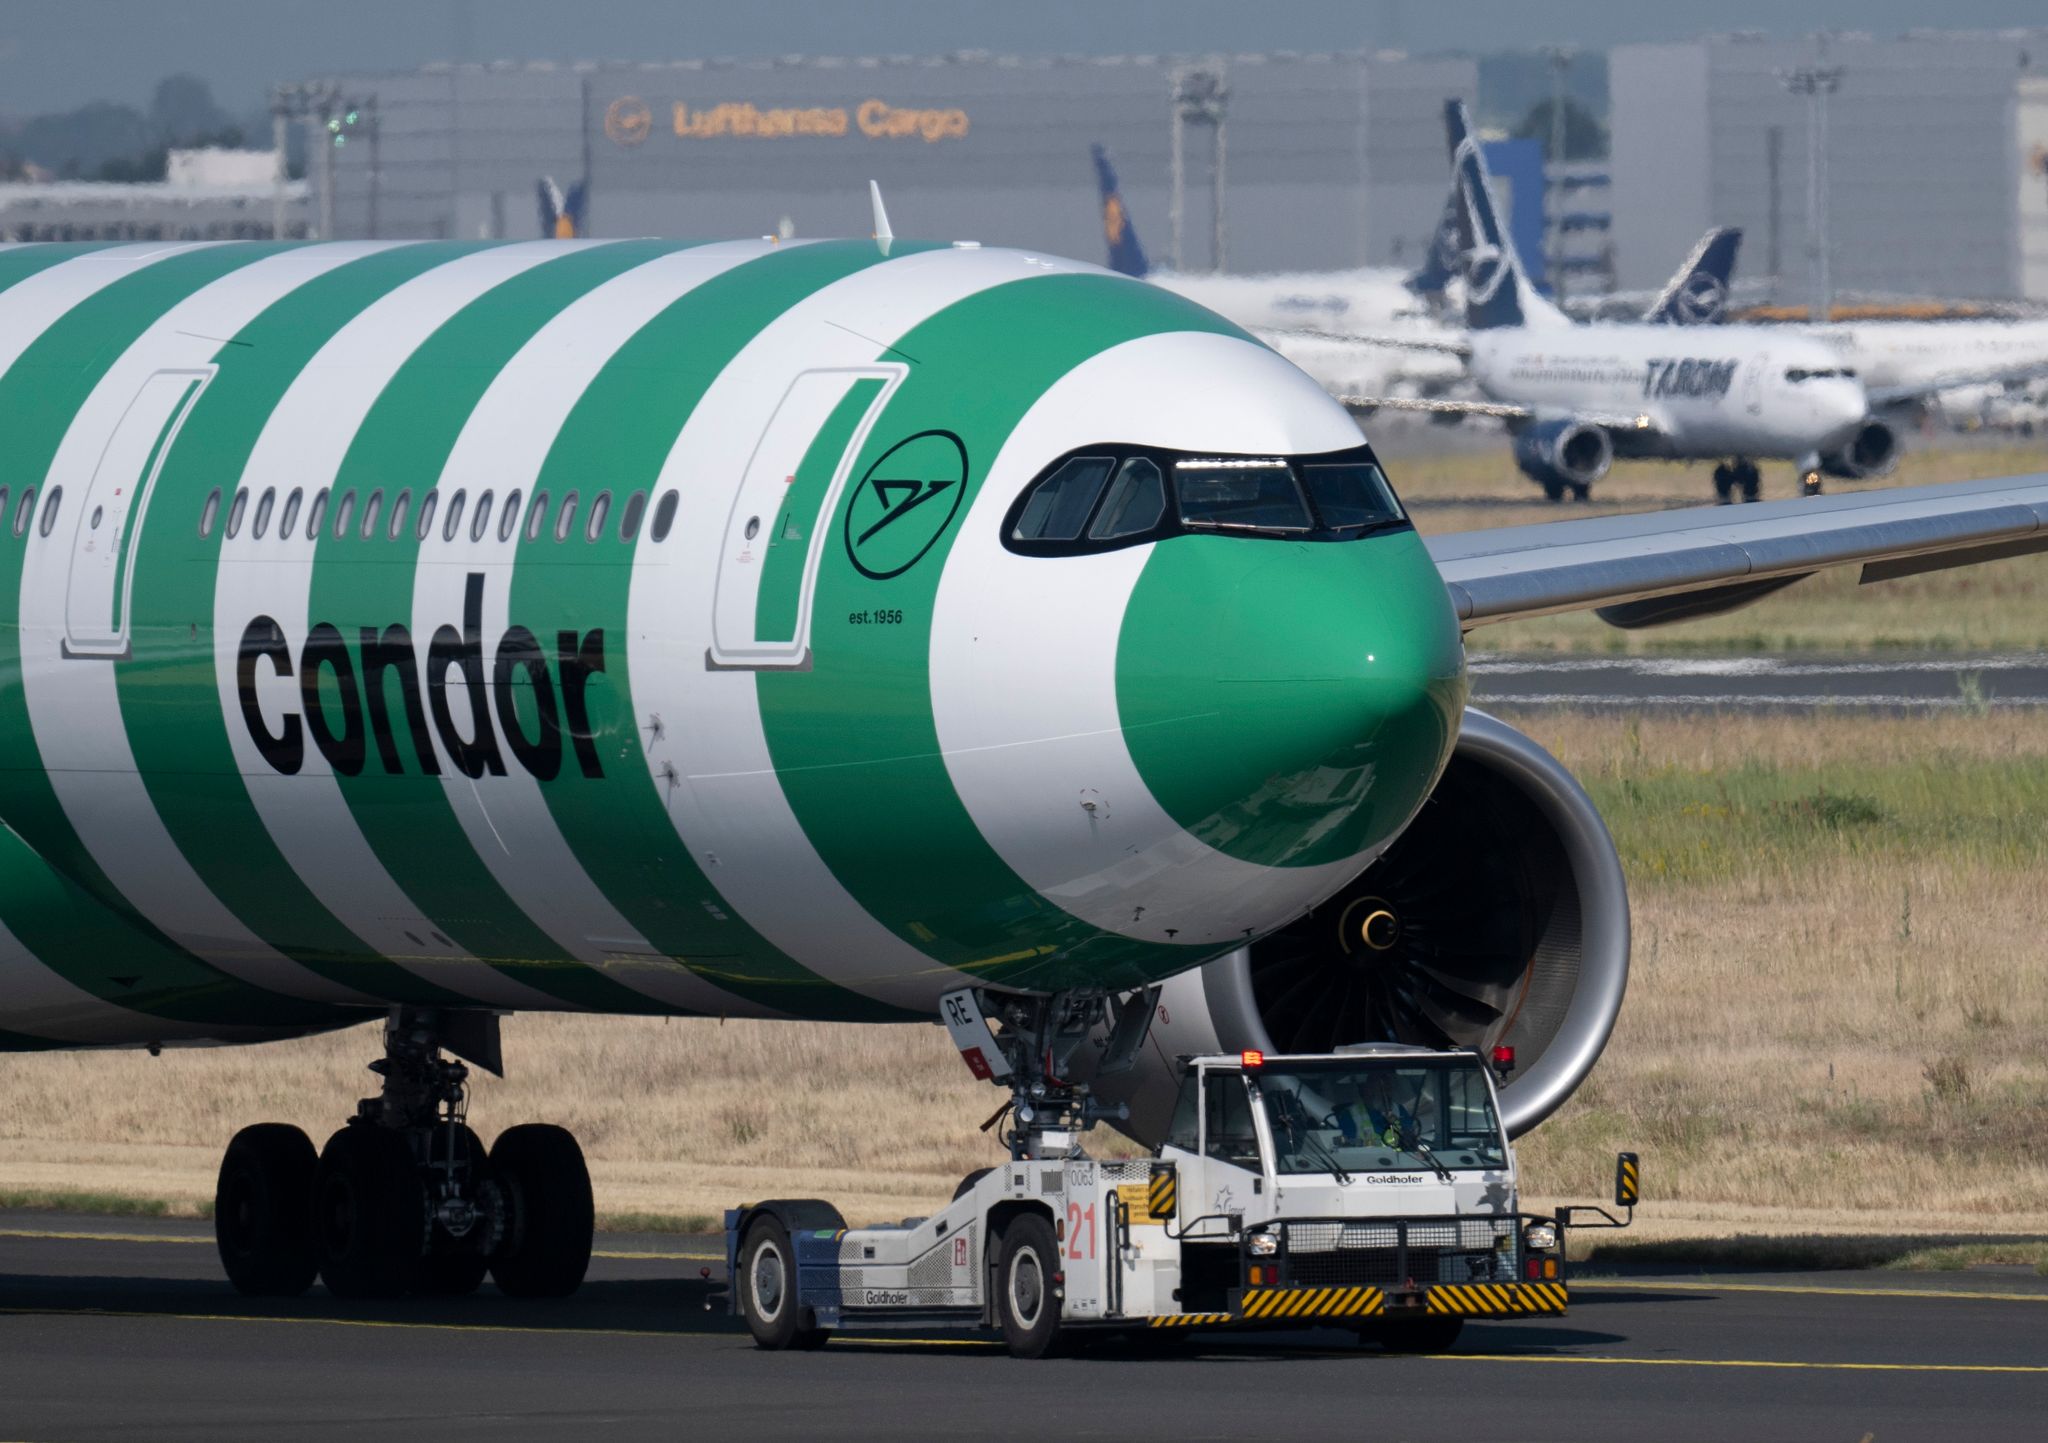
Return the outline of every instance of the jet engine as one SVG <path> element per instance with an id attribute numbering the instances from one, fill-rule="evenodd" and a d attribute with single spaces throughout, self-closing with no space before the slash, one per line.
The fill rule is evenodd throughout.
<path id="1" fill-rule="evenodd" d="M 1823 458 L 1820 468 L 1829 476 L 1857 480 L 1888 474 L 1896 465 L 1901 450 L 1896 430 L 1886 421 L 1873 418 L 1862 423 L 1853 436 L 1841 449 Z"/>
<path id="2" fill-rule="evenodd" d="M 1610 834 L 1584 791 L 1559 762 L 1524 734 L 1483 713 L 1466 710 L 1457 747 L 1442 780 L 1408 830 L 1369 868 L 1328 900 L 1277 932 L 1166 983 L 1144 1053 L 1133 1070 L 1096 1079 L 1097 1096 L 1131 1105 L 1125 1131 L 1149 1146 L 1164 1138 L 1178 1092 L 1177 1056 L 1256 1049 L 1276 1053 L 1328 1051 L 1342 1044 L 1390 1040 L 1433 1047 L 1513 1048 L 1515 1063 L 1501 1089 L 1506 1126 L 1514 1136 L 1535 1127 L 1571 1095 L 1601 1055 L 1623 1000 L 1629 956 L 1629 915 L 1622 870 Z"/>
<path id="3" fill-rule="evenodd" d="M 1561 499 L 1567 487 L 1582 500 L 1589 487 L 1606 475 L 1615 454 L 1612 439 L 1603 427 L 1566 418 L 1532 423 L 1515 434 L 1513 450 L 1517 466 L 1540 485 L 1551 500 Z"/>

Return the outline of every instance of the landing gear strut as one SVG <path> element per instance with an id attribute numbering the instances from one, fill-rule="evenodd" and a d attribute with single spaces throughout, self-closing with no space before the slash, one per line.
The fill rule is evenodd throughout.
<path id="1" fill-rule="evenodd" d="M 572 1135 L 557 1126 L 531 1124 L 507 1129 L 488 1153 L 466 1121 L 468 1067 L 442 1052 L 454 1048 L 493 1071 L 498 1071 L 495 1017 L 404 1007 L 392 1009 L 384 1030 L 385 1055 L 370 1066 L 383 1079 L 379 1096 L 366 1098 L 316 1157 L 310 1140 L 295 1126 L 262 1123 L 237 1133 L 223 1160 L 216 1200 L 216 1233 L 223 1265 L 238 1291 L 256 1296 L 297 1296 L 319 1275 L 335 1296 L 352 1298 L 473 1293 L 488 1272 L 512 1296 L 564 1296 L 580 1286 L 592 1249 L 593 1207 L 587 1167 Z"/>
<path id="2" fill-rule="evenodd" d="M 1074 1078 L 1082 1045 L 1107 1025 L 1088 1074 L 1097 1077 L 1131 1068 L 1157 1011 L 1159 988 L 1152 987 L 1120 999 L 1097 993 L 1065 992 L 1046 995 L 999 993 L 984 989 L 966 989 L 941 999 L 942 1015 L 954 1040 L 976 1075 L 1009 1088 L 1012 1099 L 1006 1110 L 1013 1124 L 1004 1136 L 1013 1160 L 1079 1155 L 1075 1134 L 1101 1122 L 1128 1118 L 1127 1105 L 1104 1106 L 1091 1096 L 1088 1084 Z M 991 1034 L 990 1021 L 1002 1024 L 1001 1034 Z"/>

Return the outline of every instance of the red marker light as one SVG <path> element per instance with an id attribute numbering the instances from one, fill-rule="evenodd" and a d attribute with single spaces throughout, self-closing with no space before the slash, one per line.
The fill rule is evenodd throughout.
<path id="1" fill-rule="evenodd" d="M 1254 1069 L 1262 1067 L 1265 1059 L 1262 1051 L 1249 1049 L 1241 1052 L 1240 1061 L 1242 1067 L 1248 1069 Z"/>
<path id="2" fill-rule="evenodd" d="M 1491 1060 L 1496 1067 L 1503 1070 L 1512 1069 L 1515 1063 L 1515 1050 L 1512 1046 L 1502 1045 L 1496 1045 L 1491 1052 Z"/>

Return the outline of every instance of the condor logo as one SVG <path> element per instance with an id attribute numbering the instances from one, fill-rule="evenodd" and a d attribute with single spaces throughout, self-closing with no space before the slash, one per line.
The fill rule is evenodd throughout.
<path id="1" fill-rule="evenodd" d="M 507 774 L 497 731 L 521 767 L 540 780 L 554 779 L 562 769 L 565 731 L 583 777 L 603 777 L 588 714 L 588 678 L 605 670 L 604 632 L 558 631 L 552 661 L 538 638 L 524 626 L 509 627 L 490 654 L 488 679 L 480 633 L 485 577 L 473 572 L 466 579 L 462 630 L 446 623 L 435 630 L 422 667 L 405 626 L 361 627 L 353 648 L 339 627 L 325 621 L 312 627 L 295 663 L 278 622 L 265 614 L 250 621 L 241 638 L 237 671 L 239 704 L 252 741 L 276 772 L 296 775 L 304 763 L 306 734 L 336 773 L 352 776 L 365 771 L 372 737 L 383 772 L 396 775 L 408 769 L 390 715 L 393 682 L 414 763 L 422 774 L 439 775 L 443 769 L 428 729 L 428 716 L 454 766 L 468 778 Z M 301 711 L 286 710 L 275 732 L 260 707 L 256 683 L 262 665 L 298 682 Z"/>

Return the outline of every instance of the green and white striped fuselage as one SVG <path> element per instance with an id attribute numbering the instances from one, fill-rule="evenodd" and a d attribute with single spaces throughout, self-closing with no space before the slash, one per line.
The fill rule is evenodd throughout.
<path id="1" fill-rule="evenodd" d="M 1111 441 L 1232 455 L 1324 453 L 1358 444 L 1348 415 L 1270 350 L 1181 298 L 1087 267 L 1013 251 L 909 245 L 628 242 L 0 249 L 0 670 L 0 1047 L 250 1039 L 352 1020 L 393 1003 L 876 1020 L 926 1016 L 964 980 L 1020 989 L 1127 988 L 1185 969 L 1286 921 L 1354 877 L 1414 815 L 1450 752 L 1464 693 L 1460 642 L 1440 581 L 1412 530 L 1338 543 L 1194 534 L 1087 556 L 1021 556 L 1002 544 L 1005 514 L 1054 457 Z"/>

